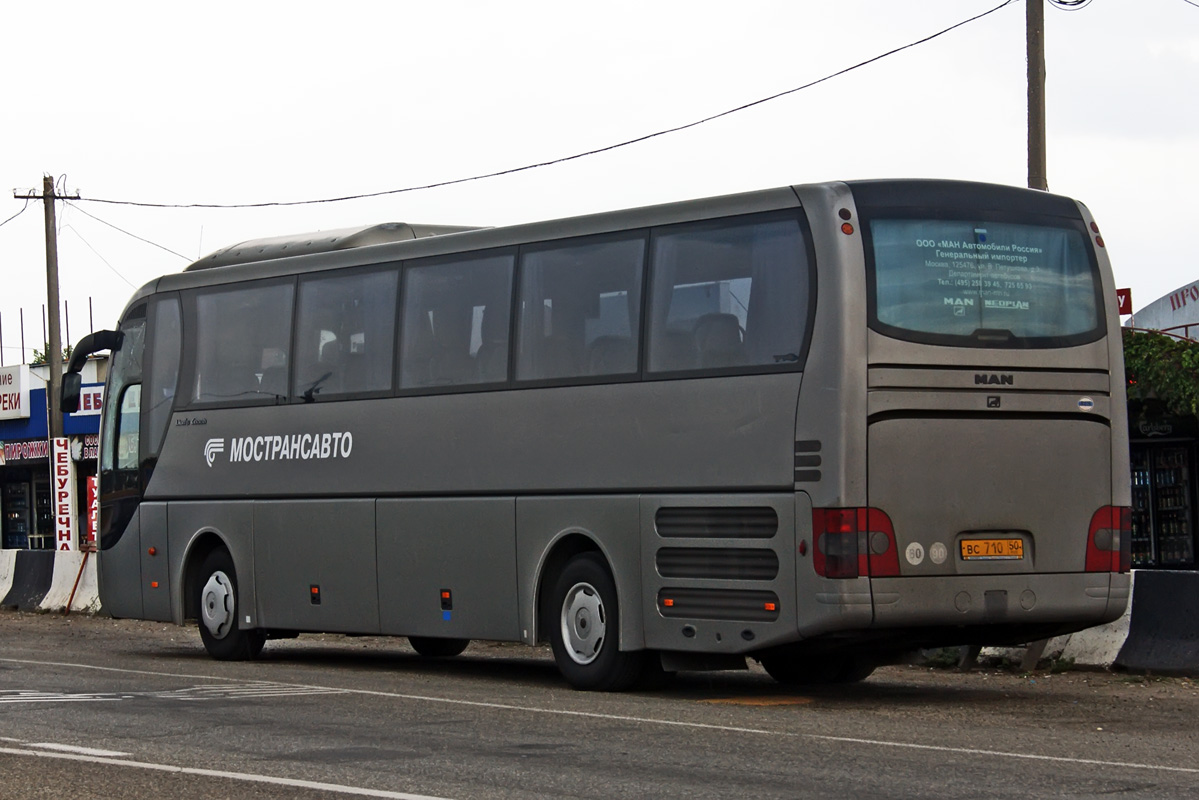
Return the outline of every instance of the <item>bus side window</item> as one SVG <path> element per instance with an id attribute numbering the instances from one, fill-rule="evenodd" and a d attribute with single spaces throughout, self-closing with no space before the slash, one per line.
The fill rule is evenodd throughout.
<path id="1" fill-rule="evenodd" d="M 507 349 L 514 256 L 510 254 L 478 256 L 422 263 L 406 267 L 403 280 L 403 327 L 401 340 L 400 385 L 402 389 L 454 386 L 500 382 L 507 378 Z"/>
<path id="2" fill-rule="evenodd" d="M 547 380 L 636 373 L 638 367 L 641 291 L 645 245 L 645 236 L 638 234 L 632 237 L 583 240 L 522 250 L 517 380 Z"/>
<path id="3" fill-rule="evenodd" d="M 154 304 L 152 341 L 149 365 L 149 373 L 146 379 L 146 425 L 143 435 L 148 456 L 157 455 L 170 420 L 178 381 L 181 344 L 181 315 L 179 298 L 171 296 L 157 299 Z"/>
<path id="4" fill-rule="evenodd" d="M 749 367 L 794 368 L 800 360 L 809 302 L 809 268 L 807 250 L 798 221 L 793 216 L 763 216 L 679 226 L 654 231 L 648 369 L 652 372 L 672 372 L 704 369 L 725 370 Z"/>
<path id="5" fill-rule="evenodd" d="M 197 292 L 195 304 L 195 335 L 190 338 L 195 348 L 195 373 L 190 401 L 201 403 L 230 402 L 245 404 L 274 403 L 286 398 L 294 282 L 269 282 L 238 285 L 233 288 Z"/>
<path id="6" fill-rule="evenodd" d="M 100 463 L 102 490 L 105 494 L 117 491 L 116 472 L 136 468 L 138 461 L 138 428 L 146 326 L 146 305 L 131 311 L 121 324 L 120 330 L 123 335 L 118 349 L 113 352 L 108 383 L 108 390 L 117 404 L 115 413 L 104 413 L 102 420 Z M 126 448 L 131 442 L 132 452 Z"/>
<path id="7" fill-rule="evenodd" d="M 299 287 L 295 365 L 291 395 L 309 402 L 341 395 L 383 391 L 391 389 L 394 355 L 396 294 L 398 289 L 398 269 L 360 273 L 330 277 L 323 276 L 301 279 Z"/>

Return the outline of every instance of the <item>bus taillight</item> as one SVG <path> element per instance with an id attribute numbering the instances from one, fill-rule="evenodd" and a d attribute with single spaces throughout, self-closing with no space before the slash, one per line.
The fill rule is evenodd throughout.
<path id="1" fill-rule="evenodd" d="M 1096 511 L 1091 520 L 1088 533 L 1085 570 L 1089 572 L 1110 572 L 1127 573 L 1131 567 L 1131 507 L 1105 506 Z"/>
<path id="2" fill-rule="evenodd" d="M 817 574 L 829 578 L 855 578 L 860 576 L 883 577 L 899 575 L 898 553 L 892 522 L 884 512 L 875 508 L 848 508 L 844 509 L 813 509 L 813 563 Z"/>

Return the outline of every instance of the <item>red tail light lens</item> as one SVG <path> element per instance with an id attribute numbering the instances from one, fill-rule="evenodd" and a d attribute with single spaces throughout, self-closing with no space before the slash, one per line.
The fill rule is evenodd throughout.
<path id="1" fill-rule="evenodd" d="M 844 509 L 813 509 L 813 563 L 816 573 L 827 578 L 885 577 L 899 575 L 898 552 L 892 522 L 885 513 L 876 508 L 848 508 Z"/>
<path id="2" fill-rule="evenodd" d="M 1087 572 L 1103 572 L 1126 573 L 1131 569 L 1131 507 L 1105 506 L 1096 511 L 1091 520 L 1088 532 L 1085 568 Z"/>

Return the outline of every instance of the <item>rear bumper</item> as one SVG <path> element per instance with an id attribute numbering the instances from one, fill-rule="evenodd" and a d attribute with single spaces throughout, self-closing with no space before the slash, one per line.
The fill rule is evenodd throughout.
<path id="1" fill-rule="evenodd" d="M 1080 629 L 1111 621 L 1119 617 L 1127 606 L 1130 590 L 1130 577 L 1126 574 L 1094 573 L 1067 573 L 1063 574 L 1033 574 L 880 578 L 871 580 L 874 617 L 871 629 L 952 625 L 967 626 L 1067 625 Z"/>

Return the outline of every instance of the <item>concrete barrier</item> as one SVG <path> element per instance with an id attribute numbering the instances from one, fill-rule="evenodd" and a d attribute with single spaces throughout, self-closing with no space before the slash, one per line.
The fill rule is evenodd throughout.
<path id="1" fill-rule="evenodd" d="M 0 550 L 0 606 L 13 607 L 23 610 L 63 611 L 71 600 L 71 610 L 94 614 L 100 610 L 94 554 L 86 558 L 84 553 L 40 550 Z"/>
<path id="2" fill-rule="evenodd" d="M 1114 663 L 1129 634 L 1132 606 L 1130 601 L 1121 617 L 1110 623 L 1090 628 L 1071 635 L 1057 638 L 1050 643 L 1051 647 L 1061 639 L 1061 652 L 1058 657 L 1065 661 L 1070 661 L 1079 666 L 1110 668 Z M 1139 573 L 1133 571 L 1130 593 L 1135 589 Z"/>
<path id="3" fill-rule="evenodd" d="M 57 553 L 54 561 L 51 585 L 37 607 L 45 611 L 60 611 L 66 609 L 69 601 L 71 611 L 79 611 L 87 613 L 97 613 L 100 609 L 97 585 L 95 555 L 74 551 Z"/>
<path id="4" fill-rule="evenodd" d="M 7 584 L 7 590 L 0 601 L 0 605 L 18 608 L 22 610 L 33 610 L 37 608 L 51 588 L 57 551 L 39 550 L 23 550 L 9 551 L 5 550 L 0 565 L 0 571 L 7 571 L 7 581 L 0 577 L 0 588 L 4 588 L 3 584 Z"/>
<path id="5" fill-rule="evenodd" d="M 1183 675 L 1199 675 L 1199 572 L 1167 571 L 1139 571 L 1134 585 L 1128 634 L 1113 663 L 1116 668 L 1136 671 Z"/>
<path id="6" fill-rule="evenodd" d="M 0 605 L 12 588 L 14 581 L 16 550 L 0 550 Z"/>

